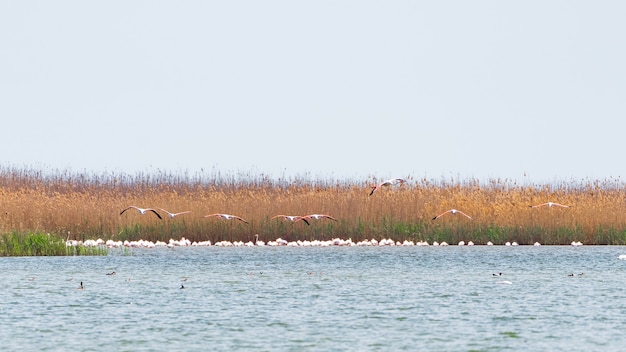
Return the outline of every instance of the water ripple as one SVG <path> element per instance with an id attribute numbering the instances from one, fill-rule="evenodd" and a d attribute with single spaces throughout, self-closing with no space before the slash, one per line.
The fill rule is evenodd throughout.
<path id="1" fill-rule="evenodd" d="M 626 278 L 626 261 L 617 259 L 624 247 L 489 247 L 451 248 L 420 247 L 404 248 L 283 248 L 267 250 L 262 248 L 178 248 L 174 250 L 136 250 L 129 256 L 53 258 L 0 258 L 4 274 L 0 287 L 0 339 L 7 350 L 145 351 L 162 350 L 252 350 L 256 351 L 363 350 L 381 351 L 400 350 L 620 350 L 626 343 L 622 333 L 626 302 L 623 286 Z M 501 285 L 498 281 L 509 281 L 511 285 Z M 82 280 L 85 289 L 78 289 Z"/>

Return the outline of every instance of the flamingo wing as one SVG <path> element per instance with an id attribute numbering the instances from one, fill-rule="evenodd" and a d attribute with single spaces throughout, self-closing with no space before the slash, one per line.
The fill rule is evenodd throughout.
<path id="1" fill-rule="evenodd" d="M 471 220 L 473 220 L 473 218 L 465 213 L 461 211 L 457 210 L 457 212 L 463 215 Z"/>
<path id="2" fill-rule="evenodd" d="M 446 211 L 432 218 L 434 219 L 431 220 L 436 220 L 442 216 L 450 212 L 450 210 L 449 210 L 447 211 Z"/>
<path id="3" fill-rule="evenodd" d="M 161 215 L 155 210 L 153 209 L 146 209 L 146 211 L 150 211 L 154 213 L 159 219 L 162 219 Z"/>
<path id="4" fill-rule="evenodd" d="M 245 223 L 248 224 L 249 222 L 240 217 L 236 216 L 232 216 L 232 218 L 236 219 Z"/>

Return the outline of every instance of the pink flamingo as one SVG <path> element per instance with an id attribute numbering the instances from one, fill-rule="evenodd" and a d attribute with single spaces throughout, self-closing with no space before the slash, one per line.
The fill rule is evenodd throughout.
<path id="1" fill-rule="evenodd" d="M 465 216 L 466 217 L 471 220 L 472 220 L 472 217 L 468 215 L 461 211 L 455 209 L 451 209 L 449 210 L 444 212 L 434 217 L 432 220 L 436 220 L 442 216 L 448 213 L 452 214 L 450 215 L 455 215 L 458 213 Z"/>
<path id="2" fill-rule="evenodd" d="M 536 205 L 529 205 L 530 208 L 536 208 L 544 206 L 552 207 L 553 206 L 561 207 L 566 208 L 570 208 L 571 206 L 559 204 L 560 203 L 549 202 L 545 202 L 547 203 L 544 203 Z"/>
<path id="3" fill-rule="evenodd" d="M 159 219 L 163 219 L 162 218 L 157 211 L 151 208 L 141 208 L 134 206 L 130 206 L 120 212 L 120 216 L 121 215 L 128 210 L 132 208 L 133 209 L 135 209 L 140 212 L 139 213 L 143 215 L 147 213 L 148 212 L 153 212 Z"/>
<path id="4" fill-rule="evenodd" d="M 173 218 L 177 216 L 189 213 L 191 213 L 191 211 L 185 211 L 176 213 L 172 213 L 164 209 L 160 208 L 157 209 L 159 209 L 166 213 L 167 213 L 170 218 Z"/>
<path id="5" fill-rule="evenodd" d="M 303 216 L 293 222 L 301 221 L 299 220 L 305 221 L 314 219 L 318 220 L 319 219 L 326 218 L 334 221 L 338 221 L 335 218 L 329 215 L 321 214 L 312 214 L 304 216 Z"/>
<path id="6" fill-rule="evenodd" d="M 306 223 L 308 225 L 310 225 L 309 221 L 306 219 L 302 219 L 304 217 L 300 216 L 284 215 L 277 215 L 273 217 L 270 219 L 282 218 L 286 221 L 296 222 L 296 221 L 300 220 L 300 219 Z"/>
<path id="7" fill-rule="evenodd" d="M 238 216 L 228 214 L 217 213 L 213 214 L 205 215 L 204 218 L 213 217 L 219 217 L 225 220 L 230 220 L 234 219 L 238 220 L 247 224 L 249 224 L 249 222 Z"/>
<path id="8" fill-rule="evenodd" d="M 375 192 L 379 189 L 383 187 L 389 186 L 405 182 L 405 180 L 401 178 L 395 178 L 393 179 L 389 179 L 382 182 L 374 186 L 371 186 L 372 190 L 369 195 L 371 196 Z"/>

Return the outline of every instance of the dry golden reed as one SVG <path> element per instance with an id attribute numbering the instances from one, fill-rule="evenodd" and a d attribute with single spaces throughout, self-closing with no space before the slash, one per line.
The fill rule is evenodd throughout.
<path id="1" fill-rule="evenodd" d="M 0 168 L 0 233 L 50 232 L 78 240 L 101 238 L 119 240 L 166 240 L 184 237 L 193 241 L 253 240 L 256 233 L 261 239 L 270 240 L 280 237 L 287 240 L 349 238 L 353 240 L 391 238 L 398 241 L 404 240 L 455 243 L 461 240 L 482 244 L 491 241 L 495 244 L 516 241 L 521 244 L 568 244 L 575 240 L 587 244 L 626 244 L 624 184 L 618 179 L 572 181 L 559 184 L 519 184 L 514 181 L 495 179 L 483 183 L 476 180 L 432 180 L 407 178 L 407 183 L 382 189 L 369 197 L 370 188 L 377 180 L 356 181 L 312 180 L 307 178 L 277 179 L 251 175 L 222 175 L 218 170 L 209 175 L 167 174 L 80 174 L 58 171 L 49 173 L 28 169 Z M 312 220 L 309 227 L 302 221 L 294 223 L 270 218 L 275 215 L 305 215 L 313 213 L 331 215 L 339 221 Z M 143 215 L 132 209 L 120 216 L 120 211 L 131 205 L 146 208 L 163 208 L 171 212 L 192 211 L 172 219 L 162 212 L 162 221 L 150 213 Z M 240 216 L 250 223 L 202 217 L 212 213 L 225 213 Z M 460 210 L 472 216 L 473 221 L 461 216 L 447 215 L 435 221 L 434 216 L 452 208 Z M 544 207 L 532 209 L 528 206 L 549 201 L 571 205 L 571 208 Z"/>

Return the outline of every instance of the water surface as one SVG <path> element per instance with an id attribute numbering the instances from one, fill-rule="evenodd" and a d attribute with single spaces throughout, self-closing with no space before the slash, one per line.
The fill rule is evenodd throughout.
<path id="1" fill-rule="evenodd" d="M 442 351 L 535 350 L 622 350 L 626 344 L 626 261 L 617 258 L 626 252 L 626 247 L 517 246 L 432 247 L 238 247 L 190 247 L 134 249 L 126 256 L 115 250 L 107 257 L 42 257 L 0 258 L 0 341 L 6 350 L 141 351 L 163 350 L 342 351 L 438 350 Z M 82 280 L 85 289 L 78 289 Z"/>

